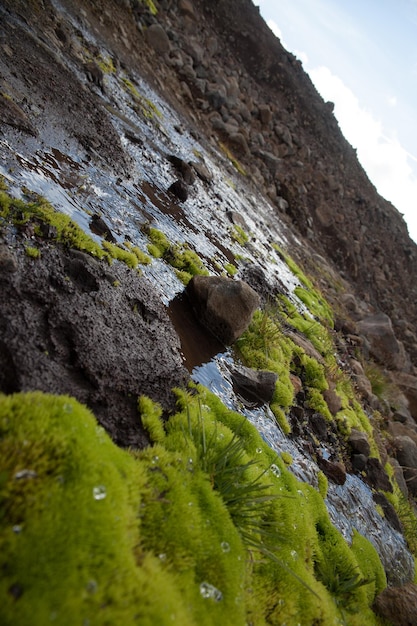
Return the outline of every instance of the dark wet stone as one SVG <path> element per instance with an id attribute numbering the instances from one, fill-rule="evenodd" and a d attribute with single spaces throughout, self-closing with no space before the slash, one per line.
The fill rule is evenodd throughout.
<path id="1" fill-rule="evenodd" d="M 383 510 L 385 517 L 394 529 L 401 533 L 403 529 L 400 521 L 396 512 L 394 508 L 383 493 L 379 492 L 375 492 L 373 495 L 373 499 L 375 503 L 381 506 Z"/>
<path id="2" fill-rule="evenodd" d="M 172 183 L 168 189 L 168 191 L 178 198 L 181 202 L 185 202 L 187 200 L 188 196 L 188 189 L 186 183 L 182 180 L 177 180 Z"/>
<path id="3" fill-rule="evenodd" d="M 361 472 L 365 469 L 368 458 L 368 457 L 363 454 L 353 454 L 351 458 L 352 465 L 353 469 L 359 472 Z"/>
<path id="4" fill-rule="evenodd" d="M 368 484 L 372 487 L 379 490 L 388 492 L 392 492 L 393 489 L 387 474 L 386 473 L 380 462 L 377 458 L 369 458 L 367 462 L 365 470 L 366 474 L 365 479 Z"/>
<path id="5" fill-rule="evenodd" d="M 319 413 L 314 413 L 309 419 L 311 427 L 313 431 L 317 436 L 321 440 L 325 440 L 327 433 L 327 426 L 325 417 Z"/>
<path id="6" fill-rule="evenodd" d="M 346 480 L 346 470 L 342 463 L 330 461 L 322 458 L 318 458 L 318 464 L 320 468 L 329 480 L 339 485 L 343 485 Z"/>
<path id="7" fill-rule="evenodd" d="M 195 180 L 195 176 L 192 169 L 191 165 L 179 157 L 175 155 L 168 155 L 168 159 L 172 164 L 177 172 L 182 178 L 185 183 L 189 185 L 193 184 Z"/>
<path id="8" fill-rule="evenodd" d="M 116 241 L 109 227 L 106 223 L 102 217 L 97 214 L 94 214 L 91 219 L 89 225 L 92 232 L 97 235 L 102 237 L 106 240 L 115 243 Z"/>
<path id="9" fill-rule="evenodd" d="M 264 370 L 256 370 L 242 366 L 238 369 L 234 367 L 231 371 L 231 377 L 238 393 L 251 402 L 265 403 L 269 403 L 272 399 L 278 377 L 276 373 Z"/>
<path id="10" fill-rule="evenodd" d="M 354 454 L 359 454 L 363 455 L 368 459 L 370 452 L 370 446 L 367 435 L 363 432 L 356 429 L 352 429 L 349 437 L 348 442 Z"/>
<path id="11" fill-rule="evenodd" d="M 413 495 L 417 495 L 417 446 L 414 440 L 404 434 L 403 436 L 398 436 L 394 438 L 393 443 L 397 460 L 403 469 L 404 477 L 406 481 L 408 489 Z"/>
<path id="12" fill-rule="evenodd" d="M 195 162 L 190 162 L 190 164 L 193 168 L 197 174 L 197 175 L 203 182 L 207 183 L 211 183 L 213 179 L 213 175 L 204 163 L 203 163 L 199 161 Z"/>
<path id="13" fill-rule="evenodd" d="M 0 392 L 11 393 L 36 389 L 49 393 L 70 395 L 89 407 L 116 443 L 123 446 L 143 447 L 149 439 L 141 426 L 137 411 L 137 396 L 147 395 L 168 410 L 174 407 L 175 400 L 171 389 L 184 385 L 189 377 L 182 361 L 179 339 L 155 290 L 145 279 L 122 264 L 114 264 L 111 269 L 118 286 L 110 282 L 106 263 L 98 261 L 85 254 L 60 247 L 43 246 L 41 258 L 28 269 L 29 259 L 22 254 L 22 270 L 8 275 L 8 280 L 2 283 L 2 297 L 0 301 L 0 316 L 3 330 L 0 340 Z"/>

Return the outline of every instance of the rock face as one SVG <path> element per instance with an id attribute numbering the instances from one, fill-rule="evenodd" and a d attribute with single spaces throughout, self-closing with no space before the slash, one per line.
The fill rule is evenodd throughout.
<path id="1" fill-rule="evenodd" d="M 138 396 L 144 394 L 161 402 L 167 409 L 173 405 L 172 386 L 183 384 L 188 377 L 180 356 L 178 339 L 164 307 L 147 281 L 119 263 L 110 268 L 81 252 L 64 250 L 57 247 L 43 250 L 41 258 L 33 262 L 23 252 L 17 257 L 14 272 L 0 275 L 0 286 L 3 300 L 0 315 L 0 392 L 8 393 L 38 389 L 46 392 L 71 395 L 89 407 L 116 442 L 124 446 L 143 446 L 147 439 L 140 427 L 136 406 Z"/>
<path id="2" fill-rule="evenodd" d="M 258 295 L 246 282 L 223 277 L 194 276 L 187 287 L 187 293 L 193 307 L 200 321 L 217 337 L 226 345 L 232 344 L 247 328 L 260 302 Z"/>

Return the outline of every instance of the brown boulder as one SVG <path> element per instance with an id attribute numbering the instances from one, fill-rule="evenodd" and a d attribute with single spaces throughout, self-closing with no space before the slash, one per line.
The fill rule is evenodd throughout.
<path id="1" fill-rule="evenodd" d="M 260 301 L 258 294 L 245 282 L 225 277 L 205 276 L 198 275 L 193 277 L 187 286 L 186 291 L 192 305 L 200 321 L 216 336 L 226 345 L 229 345 L 242 335 L 250 323 L 254 312 L 258 308 Z"/>
<path id="2" fill-rule="evenodd" d="M 388 587 L 378 595 L 374 603 L 373 608 L 376 614 L 388 621 L 394 626 L 415 626 L 416 622 L 417 590 L 417 586 L 412 583 L 408 583 L 401 587 Z"/>
<path id="3" fill-rule="evenodd" d="M 168 36 L 163 27 L 159 24 L 152 24 L 146 29 L 145 33 L 146 41 L 157 53 L 162 54 L 166 54 L 170 51 L 171 47 L 170 41 Z"/>

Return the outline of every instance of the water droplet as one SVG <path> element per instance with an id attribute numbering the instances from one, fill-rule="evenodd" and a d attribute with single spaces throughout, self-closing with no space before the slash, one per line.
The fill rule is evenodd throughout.
<path id="1" fill-rule="evenodd" d="M 262 448 L 257 448 L 256 451 L 259 455 L 260 454 L 263 452 Z"/>
<path id="2" fill-rule="evenodd" d="M 210 598 L 217 602 L 221 601 L 223 597 L 222 592 L 215 587 L 209 583 L 205 582 L 204 582 L 200 584 L 200 593 L 203 598 Z"/>
<path id="3" fill-rule="evenodd" d="M 291 550 L 290 555 L 291 553 L 291 557 L 295 560 L 297 559 L 298 555 L 298 554 L 295 550 Z"/>
<path id="4" fill-rule="evenodd" d="M 167 556 L 166 555 L 165 553 L 160 553 L 158 556 L 158 558 L 162 561 L 166 561 Z"/>
<path id="5" fill-rule="evenodd" d="M 67 413 L 72 413 L 73 411 L 73 406 L 71 404 L 67 403 L 66 402 L 63 406 L 63 411 Z"/>
<path id="6" fill-rule="evenodd" d="M 96 592 L 98 588 L 98 583 L 93 579 L 92 579 L 87 582 L 86 589 L 89 593 L 93 594 L 96 593 Z"/>
<path id="7" fill-rule="evenodd" d="M 189 507 L 193 506 L 193 502 L 191 501 L 189 501 L 188 504 Z"/>
<path id="8" fill-rule="evenodd" d="M 272 464 L 270 467 L 271 474 L 272 472 L 276 477 L 280 477 L 281 475 L 281 471 L 277 465 L 276 464 Z"/>
<path id="9" fill-rule="evenodd" d="M 33 471 L 35 470 L 24 469 L 15 473 L 14 478 L 16 480 L 20 480 L 24 479 L 35 478 L 37 477 L 37 472 Z"/>
<path id="10" fill-rule="evenodd" d="M 230 552 L 230 546 L 228 542 L 224 541 L 221 544 L 222 551 L 226 553 L 229 552 Z"/>
<path id="11" fill-rule="evenodd" d="M 20 525 L 14 525 L 13 528 L 13 532 L 17 534 L 21 533 L 22 529 L 22 526 Z"/>
<path id="12" fill-rule="evenodd" d="M 101 500 L 105 499 L 107 494 L 106 489 L 106 487 L 102 485 L 98 485 L 100 486 L 95 486 L 93 489 L 93 496 L 95 500 Z"/>
<path id="13" fill-rule="evenodd" d="M 156 454 L 155 456 L 153 456 L 152 460 L 152 464 L 156 464 L 159 460 L 159 458 Z"/>

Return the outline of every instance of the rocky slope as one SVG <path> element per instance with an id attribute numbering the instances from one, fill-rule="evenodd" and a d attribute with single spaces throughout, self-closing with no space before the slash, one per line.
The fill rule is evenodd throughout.
<path id="1" fill-rule="evenodd" d="M 174 410 L 173 387 L 183 388 L 190 378 L 212 387 L 226 404 L 246 415 L 242 395 L 270 406 L 280 425 L 310 457 L 334 488 L 354 476 L 368 484 L 393 537 L 405 531 L 397 496 L 401 488 L 413 529 L 412 509 L 417 491 L 417 371 L 416 302 L 417 250 L 398 211 L 376 193 L 338 127 L 330 103 L 323 103 L 298 61 L 280 45 L 249 0 L 131 2 L 51 0 L 35 3 L 3 0 L 0 10 L 0 137 L 1 167 L 0 278 L 3 297 L 0 307 L 0 390 L 5 394 L 34 390 L 72 396 L 89 407 L 117 445 L 142 449 L 156 439 L 138 416 L 137 398 L 144 395 L 161 404 L 167 420 Z M 394 623 L 407 624 L 407 603 L 414 592 L 411 560 L 398 574 L 381 555 L 390 585 L 409 584 L 375 606 Z M 255 317 L 251 331 L 264 339 L 264 354 L 250 352 L 248 335 L 244 335 L 238 351 L 226 351 L 244 331 L 259 304 L 266 318 Z M 252 617 L 254 623 L 283 623 L 276 605 L 268 618 Z M 240 359 L 252 368 L 273 370 L 262 380 L 241 366 Z M 184 296 L 184 284 L 195 274 L 212 274 L 216 280 L 192 279 Z M 215 368 L 203 370 L 206 363 L 221 369 L 224 381 L 217 388 Z M 74 222 L 61 220 L 40 194 Z M 232 400 L 222 393 L 229 382 L 238 391 Z M 348 396 L 341 375 L 347 376 L 356 396 Z M 20 587 L 11 585 L 7 593 L 18 601 Z M 196 322 L 188 301 L 194 304 L 204 328 Z M 271 309 L 281 303 L 278 327 Z M 329 623 L 331 612 L 316 618 L 318 623 Z M 397 601 L 403 604 L 404 614 L 391 610 Z M 225 360 L 210 361 L 215 354 L 226 354 Z M 294 474 L 301 471 L 294 451 Z M 304 310 L 308 324 L 298 317 Z"/>

